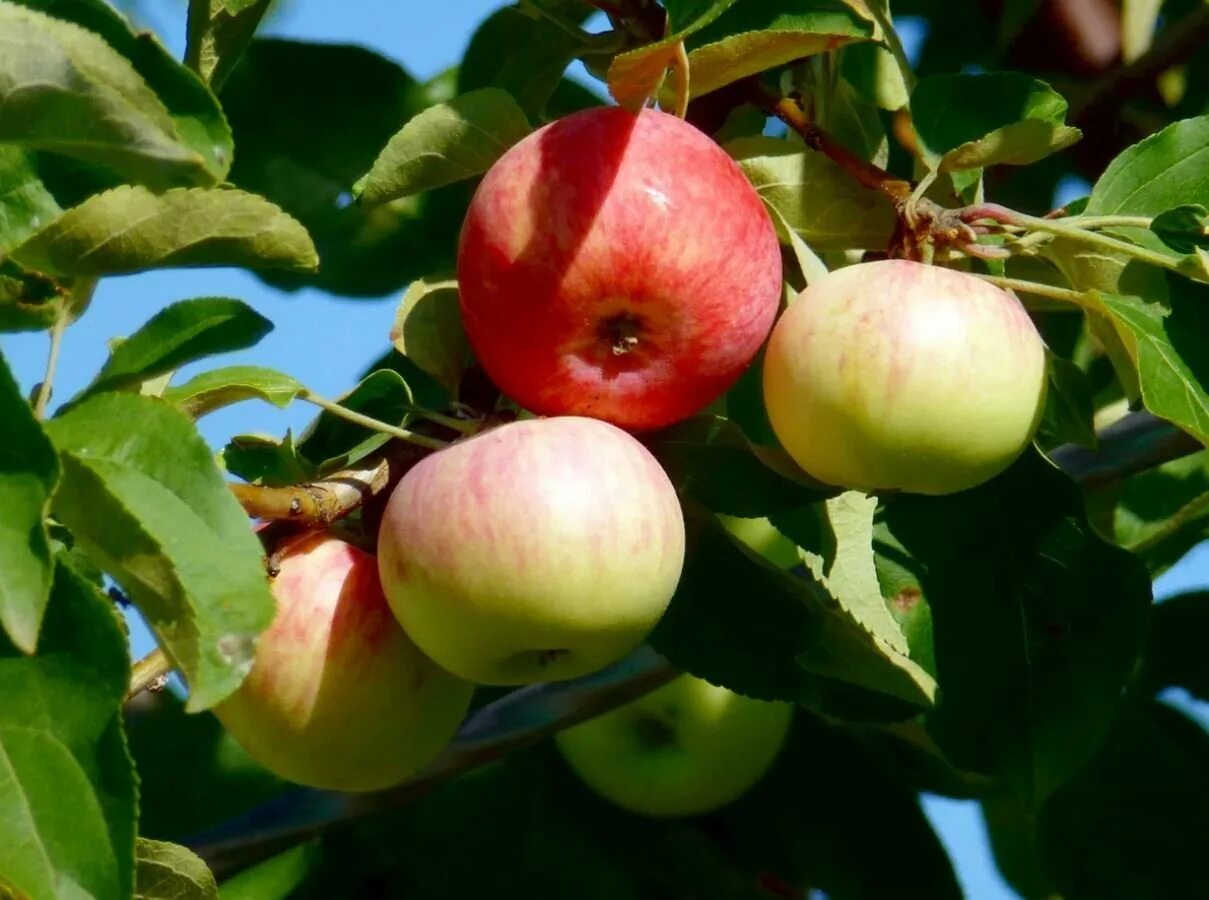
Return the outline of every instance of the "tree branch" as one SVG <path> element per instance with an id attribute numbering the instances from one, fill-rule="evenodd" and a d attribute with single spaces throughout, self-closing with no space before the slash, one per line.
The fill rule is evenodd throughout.
<path id="1" fill-rule="evenodd" d="M 321 481 L 284 487 L 270 487 L 240 483 L 229 483 L 230 490 L 250 517 L 271 520 L 287 520 L 310 526 L 327 526 L 352 512 L 369 498 L 381 492 L 391 481 L 391 461 L 384 456 L 363 467 L 341 471 Z"/>

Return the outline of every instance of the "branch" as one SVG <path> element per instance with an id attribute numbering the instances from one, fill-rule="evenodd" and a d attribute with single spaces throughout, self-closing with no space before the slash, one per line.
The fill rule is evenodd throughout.
<path id="1" fill-rule="evenodd" d="M 173 669 L 173 665 L 161 649 L 157 648 L 134 664 L 132 668 L 131 683 L 125 699 L 128 702 L 146 690 L 160 690 L 167 682 L 168 677 Z"/>
<path id="2" fill-rule="evenodd" d="M 304 525 L 327 526 L 352 512 L 369 498 L 381 492 L 391 481 L 391 462 L 389 458 L 380 458 L 361 468 L 344 470 L 320 481 L 285 487 L 269 487 L 240 483 L 229 483 L 229 488 L 250 517 L 269 520 L 289 520 Z"/>

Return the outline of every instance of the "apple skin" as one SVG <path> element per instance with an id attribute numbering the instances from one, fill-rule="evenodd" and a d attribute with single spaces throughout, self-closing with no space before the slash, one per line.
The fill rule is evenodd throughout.
<path id="1" fill-rule="evenodd" d="M 937 495 L 973 488 L 1004 470 L 1027 448 L 1040 422 L 1046 397 L 1047 363 L 1043 341 L 1018 299 L 999 288 L 965 273 L 904 260 L 884 260 L 840 268 L 807 287 L 781 316 L 768 345 L 763 374 L 764 396 L 771 425 L 787 452 L 807 473 L 830 484 L 872 492 L 891 490 Z"/>
<path id="2" fill-rule="evenodd" d="M 272 589 L 279 608 L 271 625 L 260 637 L 252 668 L 239 689 L 213 710 L 224 726 L 254 759 L 282 778 L 313 787 L 346 791 L 378 790 L 398 784 L 432 760 L 451 739 L 469 707 L 474 686 L 447 673 L 420 652 L 395 621 L 382 593 L 374 556 L 324 534 L 310 534 L 285 547 Z"/>
<path id="3" fill-rule="evenodd" d="M 555 735 L 556 744 L 571 768 L 597 793 L 630 812 L 653 817 L 670 817 L 703 814 L 731 803 L 753 786 L 770 769 L 784 742 L 793 717 L 790 704 L 761 701 L 745 697 L 686 674 L 631 703 Z"/>
<path id="4" fill-rule="evenodd" d="M 615 107 L 585 110 L 544 126 L 508 150 L 490 169 L 475 192 L 461 233 L 457 267 L 461 308 L 469 340 L 482 367 L 506 395 L 539 415 L 590 415 L 632 430 L 655 429 L 703 410 L 734 383 L 767 338 L 781 298 L 781 255 L 773 226 L 759 196 L 733 160 L 703 132 L 673 116 L 647 108 L 637 115 Z"/>
<path id="5" fill-rule="evenodd" d="M 450 672 L 481 684 L 508 685 L 568 679 L 595 671 L 622 657 L 644 639 L 664 612 L 678 584 L 686 548 L 683 516 L 672 482 L 648 450 L 628 433 L 599 420 L 575 417 L 517 421 L 499 426 L 425 458 L 405 475 L 389 499 L 379 530 L 379 568 L 386 595 L 400 623 L 420 648 Z"/>

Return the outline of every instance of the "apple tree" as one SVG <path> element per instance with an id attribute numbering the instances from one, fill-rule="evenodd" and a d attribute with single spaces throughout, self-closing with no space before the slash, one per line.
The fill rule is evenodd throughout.
<path id="1" fill-rule="evenodd" d="M 463 58 L 429 82 L 360 47 L 257 37 L 270 0 L 189 0 L 183 60 L 105 0 L 0 0 L 0 331 L 47 333 L 45 377 L 24 385 L 0 353 L 0 896 L 19 898 L 548 897 L 960 897 L 953 865 L 919 805 L 924 792 L 979 803 L 1000 873 L 1022 897 L 1195 897 L 1209 821 L 1209 736 L 1179 697 L 1209 700 L 1200 629 L 1209 627 L 1209 593 L 1154 600 L 1153 584 L 1209 535 L 1209 8 L 1198 0 L 893 2 L 893 15 L 928 34 L 909 56 L 883 0 L 520 0 L 473 24 Z M 305 373 L 210 359 L 253 347 L 274 325 L 241 299 L 174 295 L 135 333 L 111 337 L 109 359 L 74 397 L 54 392 L 63 333 L 104 323 L 89 307 L 101 278 L 205 265 L 248 269 L 276 290 L 398 303 L 378 359 L 336 399 L 308 387 Z M 316 418 L 298 435 L 233 434 L 211 447 L 196 422 L 233 403 L 315 406 Z M 127 621 L 148 624 L 158 646 L 133 660 Z"/>

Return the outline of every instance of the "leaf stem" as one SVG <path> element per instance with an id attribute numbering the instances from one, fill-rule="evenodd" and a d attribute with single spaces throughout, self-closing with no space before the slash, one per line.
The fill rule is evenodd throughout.
<path id="1" fill-rule="evenodd" d="M 304 390 L 299 394 L 299 398 L 350 422 L 370 429 L 429 449 L 440 450 L 448 446 L 448 442 L 394 426 L 344 407 L 309 390 Z"/>
<path id="2" fill-rule="evenodd" d="M 978 278 L 1006 289 L 1036 295 L 1058 300 L 1081 307 L 1085 307 L 1089 304 L 1085 293 L 1066 288 L 1014 278 L 975 273 Z"/>
<path id="3" fill-rule="evenodd" d="M 50 342 L 45 373 L 39 386 L 33 410 L 36 417 L 40 419 L 45 417 L 46 410 L 52 391 L 63 334 L 69 322 L 69 318 L 66 312 L 66 302 L 64 298 L 60 298 L 56 301 L 58 306 L 56 317 L 50 335 Z"/>
<path id="4" fill-rule="evenodd" d="M 690 97 L 690 68 L 688 55 L 683 40 L 676 44 L 674 61 L 673 62 L 675 89 L 675 106 L 673 111 L 676 117 L 682 119 L 686 119 Z"/>
<path id="5" fill-rule="evenodd" d="M 139 694 L 148 689 L 154 689 L 156 685 L 164 681 L 175 667 L 160 648 L 156 649 L 133 664 L 130 687 L 125 699 L 129 701 Z"/>
<path id="6" fill-rule="evenodd" d="M 1116 216 L 1112 215 L 1098 216 L 1085 216 L 1079 215 L 1046 221 L 1060 221 L 1086 229 L 1094 229 L 1118 227 L 1132 227 L 1144 229 L 1149 229 L 1153 221 L 1151 217 L 1139 216 Z"/>

